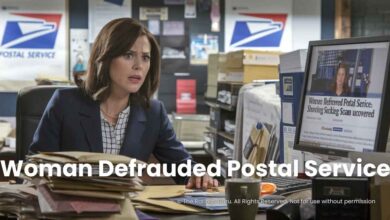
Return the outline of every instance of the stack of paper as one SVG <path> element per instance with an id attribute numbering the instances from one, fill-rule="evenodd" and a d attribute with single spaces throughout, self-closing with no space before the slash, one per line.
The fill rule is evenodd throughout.
<path id="1" fill-rule="evenodd" d="M 128 197 L 128 193 L 143 190 L 142 180 L 137 177 L 128 175 L 121 177 L 114 174 L 104 177 L 99 176 L 99 161 L 104 160 L 111 162 L 114 166 L 118 164 L 128 165 L 132 159 L 126 156 L 97 153 L 83 152 L 49 152 L 28 156 L 28 163 L 33 163 L 38 165 L 45 164 L 59 164 L 62 173 L 60 176 L 54 168 L 51 176 L 48 169 L 46 169 L 43 177 L 34 177 L 29 180 L 36 185 L 38 205 L 41 216 L 57 219 L 58 218 L 79 218 L 86 217 L 96 219 L 137 219 L 134 209 Z M 65 171 L 64 166 L 69 166 L 69 163 L 78 165 L 83 164 L 89 164 L 92 168 L 92 173 L 85 169 L 77 172 L 77 176 L 67 176 Z M 136 160 L 136 164 L 144 163 Z M 81 177 L 79 172 L 84 173 Z M 137 169 L 134 170 L 136 175 Z"/>
<path id="2" fill-rule="evenodd" d="M 9 215 L 18 217 L 18 219 L 37 219 L 36 211 L 38 206 L 36 195 L 37 193 L 33 185 L 29 184 L 29 185 L 25 184 L 25 185 L 16 184 L 12 185 L 8 184 L 0 184 L 0 216 L 5 215 Z"/>
<path id="3" fill-rule="evenodd" d="M 182 186 L 172 185 L 168 186 L 164 185 L 165 186 L 147 186 L 144 191 L 140 192 L 136 197 L 132 198 L 137 209 L 148 211 L 167 213 L 184 213 L 206 215 L 227 215 L 228 213 L 227 203 L 225 197 L 225 192 L 224 187 L 219 187 L 207 190 L 208 191 L 192 190 L 186 189 Z M 265 209 L 270 208 L 272 205 L 264 203 L 259 203 L 259 209 Z"/>
<path id="4" fill-rule="evenodd" d="M 178 199 L 185 197 L 189 193 L 193 193 L 194 190 L 185 189 L 185 186 L 175 185 L 163 186 L 146 186 L 144 191 L 138 193 L 138 195 L 132 199 L 136 208 L 145 211 L 149 211 L 167 213 L 185 213 L 218 215 L 227 213 L 227 210 L 207 209 L 209 208 L 194 205 L 191 203 L 186 203 Z M 224 197 L 224 188 L 220 186 L 217 191 L 222 193 Z M 216 192 L 215 191 L 208 193 L 213 196 Z M 202 196 L 203 195 L 209 192 L 202 192 Z"/>

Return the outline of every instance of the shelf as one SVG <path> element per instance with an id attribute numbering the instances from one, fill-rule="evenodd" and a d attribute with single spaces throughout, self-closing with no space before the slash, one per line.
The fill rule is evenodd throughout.
<path id="1" fill-rule="evenodd" d="M 212 156 L 213 160 L 220 159 L 218 158 L 217 158 L 216 154 L 209 149 L 205 147 L 204 149 L 208 154 Z"/>
<path id="2" fill-rule="evenodd" d="M 213 152 L 209 149 L 205 147 L 204 149 L 206 152 L 207 153 L 212 157 L 214 162 L 218 159 L 221 161 L 222 176 L 225 178 L 226 178 L 226 173 L 228 160 L 224 155 L 218 154 L 217 154 Z"/>
<path id="3" fill-rule="evenodd" d="M 205 101 L 206 104 L 211 107 L 215 108 L 219 108 L 229 111 L 234 111 L 236 110 L 236 106 L 229 105 L 220 103 L 216 103 L 211 101 Z"/>
<path id="4" fill-rule="evenodd" d="M 228 158 L 221 154 L 217 154 L 213 152 L 207 148 L 204 148 L 204 149 L 207 153 L 211 155 L 214 161 L 218 159 L 221 160 L 221 165 L 226 167 L 228 159 Z"/>
<path id="5" fill-rule="evenodd" d="M 181 142 L 184 146 L 186 150 L 198 150 L 203 149 L 203 145 L 205 144 L 205 141 L 181 141 Z"/>
<path id="6" fill-rule="evenodd" d="M 219 133 L 218 131 L 218 135 L 219 135 L 233 142 L 234 142 L 234 134 L 228 133 L 229 132 L 224 132 L 220 131 Z"/>
<path id="7" fill-rule="evenodd" d="M 221 161 L 221 165 L 226 168 L 227 166 L 227 162 L 229 159 L 225 156 L 221 154 L 217 154 L 216 156 L 218 160 L 219 158 Z"/>
<path id="8" fill-rule="evenodd" d="M 193 156 L 202 156 L 209 155 L 208 151 L 207 153 L 205 149 L 198 149 L 196 150 L 188 150 L 188 153 Z"/>
<path id="9" fill-rule="evenodd" d="M 205 101 L 206 105 L 210 106 L 211 107 L 218 108 L 219 106 L 216 102 L 210 101 Z"/>
<path id="10" fill-rule="evenodd" d="M 229 105 L 225 104 L 218 104 L 222 110 L 223 109 L 229 111 L 235 111 L 236 110 L 236 106 Z"/>
<path id="11" fill-rule="evenodd" d="M 217 84 L 224 84 L 237 85 L 241 85 L 241 86 L 245 84 L 243 82 L 231 81 L 217 81 Z"/>
<path id="12" fill-rule="evenodd" d="M 215 99 L 206 99 L 204 103 L 210 107 L 210 116 L 212 116 L 210 122 L 210 126 L 206 127 L 209 136 L 213 136 L 215 141 L 214 146 L 217 148 L 213 151 L 205 148 L 205 151 L 211 155 L 214 161 L 220 160 L 221 164 L 222 177 L 226 178 L 227 165 L 229 160 L 231 151 L 234 150 L 234 133 L 230 133 L 223 130 L 225 124 L 227 120 L 235 121 L 237 104 L 238 90 L 242 83 L 223 82 L 217 84 L 229 84 L 230 87 L 226 88 L 234 95 L 234 98 L 231 105 L 222 103 Z M 225 146 L 229 148 L 229 152 L 225 153 L 229 155 L 229 159 L 223 154 L 218 153 L 217 149 L 225 147 Z M 220 151 L 224 154 L 225 152 Z M 226 87 L 225 85 L 222 87 Z"/>
<path id="13" fill-rule="evenodd" d="M 206 129 L 210 132 L 216 134 L 217 132 L 216 128 L 210 127 L 211 126 L 206 126 Z"/>

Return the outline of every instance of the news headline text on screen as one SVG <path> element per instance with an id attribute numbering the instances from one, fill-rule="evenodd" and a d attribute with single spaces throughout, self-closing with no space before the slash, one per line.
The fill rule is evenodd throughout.
<path id="1" fill-rule="evenodd" d="M 148 164 L 144 164 L 136 163 L 136 159 L 127 164 L 123 163 L 113 165 L 110 161 L 102 160 L 96 165 L 98 168 L 98 176 L 105 177 L 115 175 L 121 177 L 128 176 L 132 177 L 147 174 L 152 177 L 166 176 L 171 177 L 177 176 L 188 177 L 192 175 L 201 176 L 207 174 L 212 177 L 218 177 L 222 176 L 222 170 L 221 161 L 219 160 L 206 166 L 203 164 L 198 164 L 192 165 L 190 160 L 184 163 L 178 165 L 158 164 L 154 163 Z M 1 170 L 5 177 L 14 176 L 18 177 L 23 174 L 29 177 L 42 176 L 62 176 L 69 177 L 92 176 L 94 167 L 90 164 L 82 164 L 70 163 L 62 165 L 54 163 L 45 163 L 37 164 L 29 163 L 23 165 L 23 161 L 16 162 L 12 161 L 6 162 L 0 160 Z M 305 166 L 305 174 L 311 178 L 318 175 L 323 177 L 344 175 L 347 176 L 362 176 L 369 177 L 378 176 L 385 177 L 390 175 L 390 166 L 386 163 L 375 165 L 371 163 L 363 164 L 359 157 L 354 163 L 325 163 L 319 164 L 313 160 L 306 161 Z M 267 164 L 261 163 L 254 165 L 248 163 L 242 164 L 238 161 L 234 160 L 227 161 L 227 169 L 226 171 L 227 177 L 232 177 L 234 172 L 241 172 L 243 177 L 250 177 L 255 176 L 262 177 L 270 175 L 271 176 L 298 177 L 298 163 L 297 159 L 290 163 L 277 164 L 272 161 Z"/>

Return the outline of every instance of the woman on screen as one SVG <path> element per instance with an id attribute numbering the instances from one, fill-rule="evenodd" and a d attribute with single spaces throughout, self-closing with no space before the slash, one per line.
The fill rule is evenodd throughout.
<path id="1" fill-rule="evenodd" d="M 129 18 L 119 18 L 111 21 L 104 26 L 96 38 L 92 48 L 85 80 L 79 88 L 69 88 L 56 91 L 49 102 L 35 133 L 30 149 L 31 153 L 50 151 L 87 151 L 126 155 L 146 162 L 152 154 L 162 163 L 173 164 L 185 163 L 192 158 L 177 139 L 164 107 L 160 101 L 152 99 L 152 95 L 156 92 L 160 81 L 160 50 L 158 44 L 152 34 L 136 20 Z M 187 182 L 187 188 L 205 188 L 218 186 L 218 182 L 207 175 L 200 177 L 193 176 L 189 178 L 175 177 L 177 183 Z"/>
<path id="2" fill-rule="evenodd" d="M 350 94 L 350 89 L 348 85 L 348 78 L 347 71 L 347 67 L 344 63 L 340 63 L 338 66 L 332 85 L 332 91 L 333 95 L 338 96 L 349 96 Z"/>

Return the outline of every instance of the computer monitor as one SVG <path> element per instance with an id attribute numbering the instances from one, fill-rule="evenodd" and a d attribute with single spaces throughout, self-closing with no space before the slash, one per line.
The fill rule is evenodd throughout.
<path id="1" fill-rule="evenodd" d="M 370 37 L 317 41 L 313 41 L 309 43 L 301 103 L 298 118 L 294 149 L 335 156 L 347 157 L 349 152 L 385 152 L 388 134 L 390 110 L 389 61 L 390 35 L 381 37 Z"/>

